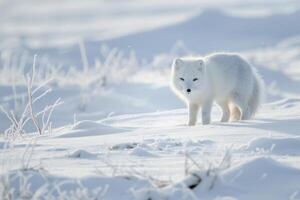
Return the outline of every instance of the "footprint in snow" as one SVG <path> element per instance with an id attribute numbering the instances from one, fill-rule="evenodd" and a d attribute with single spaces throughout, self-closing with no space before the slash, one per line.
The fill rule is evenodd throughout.
<path id="1" fill-rule="evenodd" d="M 87 151 L 80 149 L 78 150 L 77 150 L 69 155 L 68 157 L 71 158 L 75 158 L 90 159 L 95 159 L 97 158 L 97 154 L 91 153 Z"/>

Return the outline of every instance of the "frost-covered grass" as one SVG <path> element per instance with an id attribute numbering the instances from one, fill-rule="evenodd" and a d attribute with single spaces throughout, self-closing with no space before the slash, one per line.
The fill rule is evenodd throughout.
<path id="1" fill-rule="evenodd" d="M 28 103 L 28 91 L 34 93 L 36 100 L 33 100 L 35 104 L 35 109 L 40 110 L 49 105 L 53 98 L 62 98 L 67 101 L 67 105 L 62 107 L 62 112 L 68 112 L 69 119 L 62 123 L 72 122 L 76 112 L 85 113 L 93 98 L 100 98 L 107 95 L 114 86 L 123 83 L 128 83 L 129 79 L 137 73 L 140 64 L 133 51 L 128 56 L 116 48 L 111 49 L 104 45 L 101 49 L 99 57 L 92 65 L 88 63 L 84 46 L 81 48 L 81 58 L 82 62 L 79 68 L 74 67 L 60 66 L 51 64 L 49 60 L 44 57 L 37 55 L 34 65 L 34 81 L 31 81 L 27 75 L 32 73 L 32 57 L 25 53 L 20 56 L 18 54 L 10 53 L 5 50 L 1 52 L 2 64 L 0 68 L 1 92 L 4 98 L 1 98 L 1 106 L 6 113 L 1 113 L 4 123 L 0 125 L 0 130 L 4 131 L 9 124 L 3 115 L 10 116 L 13 112 L 16 118 L 21 118 L 22 112 L 27 112 Z M 35 102 L 51 91 L 52 93 L 50 97 L 43 100 L 42 103 Z M 104 112 L 102 116 L 108 115 L 110 112 Z M 73 104 L 71 110 L 69 102 Z"/>

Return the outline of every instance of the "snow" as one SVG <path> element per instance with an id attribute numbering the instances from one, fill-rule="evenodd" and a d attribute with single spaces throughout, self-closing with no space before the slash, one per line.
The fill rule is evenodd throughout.
<path id="1" fill-rule="evenodd" d="M 300 146 L 299 143 L 300 142 L 298 137 L 292 137 L 276 138 L 272 138 L 260 137 L 262 138 L 257 138 L 251 141 L 248 145 L 246 149 L 249 151 L 258 151 L 271 152 L 272 154 L 287 155 L 296 155 L 300 152 L 299 149 Z"/>
<path id="2" fill-rule="evenodd" d="M 27 102 L 26 74 L 31 71 L 33 54 L 38 54 L 34 89 L 50 79 L 34 96 L 34 98 L 51 89 L 48 93 L 34 104 L 33 112 L 39 112 L 59 98 L 64 102 L 53 111 L 51 127 L 40 136 L 30 120 L 24 127 L 24 135 L 7 135 L 5 131 L 11 124 L 6 115 L 0 111 L 0 199 L 10 196 L 14 199 L 159 199 L 192 199 L 223 200 L 250 199 L 295 200 L 300 198 L 300 69 L 300 56 L 299 1 L 244 1 L 228 0 L 204 2 L 191 0 L 185 1 L 176 0 L 171 4 L 166 1 L 92 1 L 84 2 L 58 1 L 45 1 L 41 4 L 31 0 L 24 2 L 1 1 L 0 38 L 0 107 L 9 112 L 13 112 L 18 120 Z M 211 124 L 204 126 L 199 121 L 195 127 L 186 127 L 187 113 L 184 103 L 177 98 L 169 88 L 170 65 L 174 57 L 185 55 L 201 55 L 217 51 L 235 51 L 240 53 L 256 67 L 266 84 L 266 100 L 253 120 L 228 123 L 220 123 L 221 111 L 217 106 L 213 107 Z M 86 49 L 86 57 L 80 54 L 79 43 Z"/>
<path id="3" fill-rule="evenodd" d="M 86 199 L 95 197 L 99 198 L 103 197 L 107 199 L 133 199 L 133 194 L 129 190 L 137 190 L 144 187 L 150 187 L 152 186 L 148 181 L 131 177 L 113 177 L 113 178 L 97 176 L 83 178 L 79 180 L 65 177 L 59 177 L 51 175 L 46 172 L 42 171 L 29 170 L 27 171 L 14 171 L 10 172 L 7 176 L 12 180 L 13 180 L 10 184 L 11 187 L 16 188 L 22 188 L 22 184 L 27 183 L 30 185 L 25 192 L 24 190 L 22 195 L 22 191 L 16 190 L 12 192 L 12 199 L 17 198 L 23 199 L 32 195 L 32 199 L 44 199 L 42 198 L 51 199 L 59 198 L 66 199 Z M 110 185 L 115 185 L 115 188 L 111 188 Z M 84 189 L 88 187 L 88 190 Z"/>
<path id="4" fill-rule="evenodd" d="M 107 126 L 97 122 L 85 120 L 83 120 L 73 125 L 73 126 L 70 130 L 63 134 L 59 136 L 59 135 L 56 136 L 64 138 L 73 137 L 84 137 L 97 135 L 106 134 L 120 133 L 121 132 L 128 131 L 125 129 L 117 128 L 109 126 Z"/>
<path id="5" fill-rule="evenodd" d="M 269 158 L 258 158 L 236 167 L 226 172 L 223 177 L 225 182 L 229 182 L 231 186 L 238 188 L 241 192 L 240 193 L 239 199 L 249 199 L 253 198 L 270 199 L 274 198 L 280 199 L 284 199 L 288 197 L 284 194 L 291 194 L 299 189 L 298 184 L 300 175 L 299 170 L 282 164 L 275 161 Z M 274 188 L 280 188 L 280 193 L 278 190 L 274 190 Z M 250 194 L 244 195 L 245 191 Z M 290 184 L 282 184 L 286 182 Z"/>
<path id="6" fill-rule="evenodd" d="M 96 176 L 77 179 L 73 179 L 65 177 L 59 177 L 51 175 L 44 171 L 27 170 L 25 171 L 11 171 L 7 176 L 13 181 L 9 183 L 12 188 L 22 188 L 22 184 L 29 184 L 27 191 L 22 192 L 18 190 L 12 191 L 13 198 L 20 197 L 25 194 L 30 195 L 34 194 L 33 198 L 39 199 L 43 196 L 55 198 L 56 197 L 71 199 L 89 198 L 97 196 L 106 199 L 116 199 L 120 198 L 125 199 L 146 199 L 150 198 L 155 199 L 188 199 L 192 197 L 196 198 L 200 196 L 205 199 L 214 199 L 223 197 L 222 199 L 232 198 L 233 199 L 285 199 L 289 195 L 294 198 L 298 195 L 295 191 L 299 189 L 297 185 L 300 177 L 300 170 L 279 163 L 269 158 L 258 158 L 239 165 L 218 175 L 214 188 L 219 192 L 209 189 L 213 181 L 212 177 L 208 177 L 203 173 L 195 173 L 181 181 L 164 188 L 159 188 L 144 178 L 120 176 L 110 177 Z M 196 183 L 200 184 L 194 188 L 193 193 L 187 189 Z M 274 190 L 274 188 L 280 188 L 280 190 Z M 205 179 L 198 179 L 203 176 Z M 58 186 L 53 188 L 54 184 Z"/>

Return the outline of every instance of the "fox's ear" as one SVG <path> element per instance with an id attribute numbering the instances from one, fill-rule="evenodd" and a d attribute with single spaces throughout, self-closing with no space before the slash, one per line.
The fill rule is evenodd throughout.
<path id="1" fill-rule="evenodd" d="M 179 59 L 181 58 L 176 58 L 174 62 L 174 67 L 176 70 L 180 69 L 183 64 L 183 60 Z"/>

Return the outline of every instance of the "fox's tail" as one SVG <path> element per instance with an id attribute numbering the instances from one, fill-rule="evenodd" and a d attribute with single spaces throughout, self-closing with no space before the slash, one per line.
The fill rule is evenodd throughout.
<path id="1" fill-rule="evenodd" d="M 259 107 L 262 103 L 264 99 L 264 83 L 263 81 L 256 72 L 255 70 L 254 73 L 254 87 L 253 85 L 252 93 L 248 101 L 248 106 L 249 116 L 250 118 L 254 116 L 257 111 Z"/>

